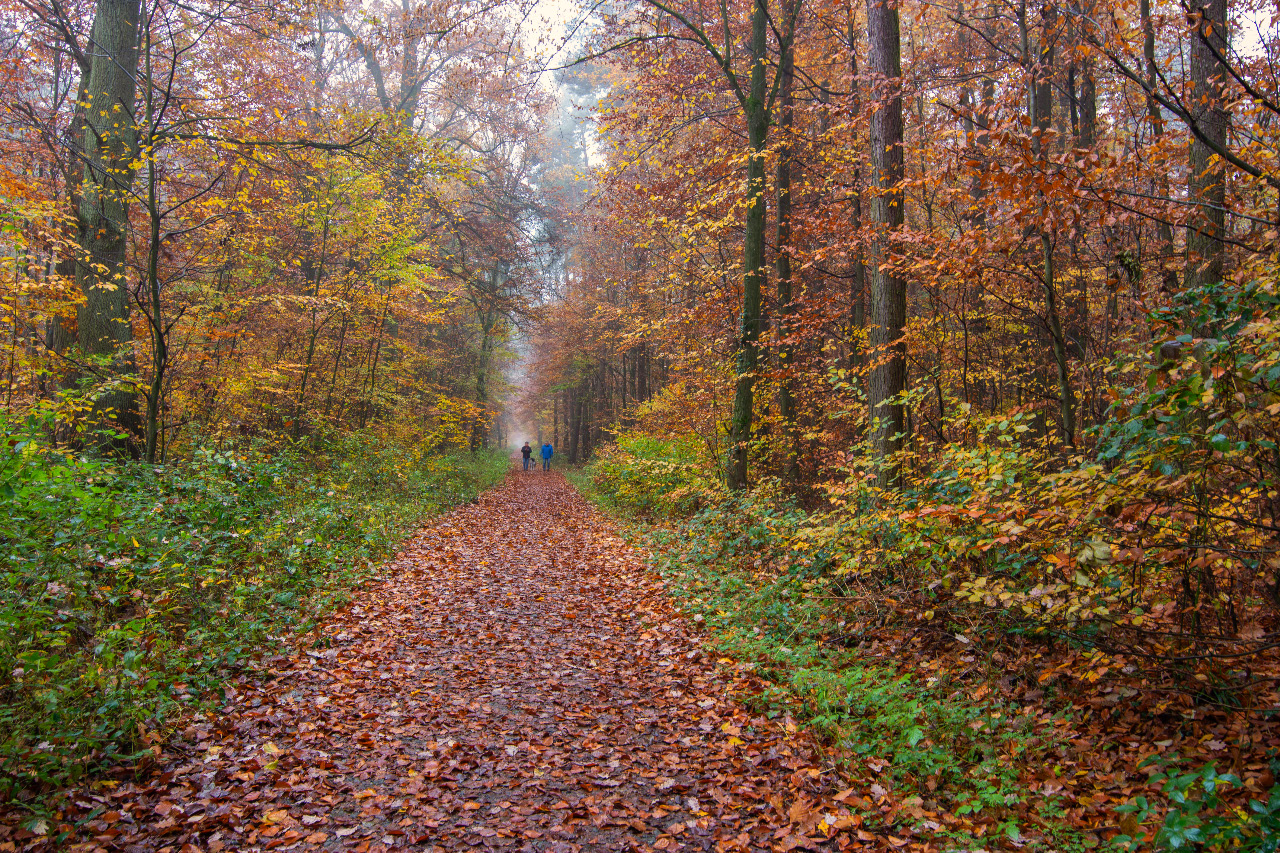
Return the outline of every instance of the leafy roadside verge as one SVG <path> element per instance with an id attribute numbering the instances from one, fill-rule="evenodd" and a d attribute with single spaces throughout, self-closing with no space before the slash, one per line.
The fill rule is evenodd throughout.
<path id="1" fill-rule="evenodd" d="M 788 715 L 819 732 L 850 781 L 850 802 L 863 807 L 867 824 L 919 850 L 1015 849 L 1068 851 L 1142 849 L 1274 850 L 1280 835 L 1274 720 L 1251 709 L 1228 708 L 1146 686 L 1142 669 L 1121 662 L 1110 673 L 1088 646 L 1061 636 L 1011 631 L 942 585 L 924 586 L 908 567 L 885 566 L 876 574 L 842 572 L 828 515 L 795 507 L 767 484 L 749 495 L 732 496 L 720 490 L 676 443 L 626 437 L 574 477 L 576 485 L 606 510 L 626 516 L 689 618 L 707 627 L 709 643 L 747 665 L 773 686 L 757 699 L 771 714 Z M 659 470 L 662 475 L 646 483 L 645 470 Z"/>
<path id="2" fill-rule="evenodd" d="M 163 726 L 181 706 L 201 701 L 237 663 L 308 627 L 394 550 L 425 517 L 472 498 L 504 476 L 509 461 L 501 454 L 436 453 L 381 443 L 371 436 L 348 436 L 314 448 L 267 448 L 207 441 L 196 443 L 188 459 L 162 467 L 104 461 L 50 449 L 39 431 L 9 424 L 0 451 L 0 487 L 7 509 L 0 520 L 0 790 L 6 800 L 33 803 L 41 792 L 71 783 L 98 765 L 141 755 L 157 744 Z"/>

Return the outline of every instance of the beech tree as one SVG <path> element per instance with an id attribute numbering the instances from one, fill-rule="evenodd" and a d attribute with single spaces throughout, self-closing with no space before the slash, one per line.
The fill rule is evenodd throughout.
<path id="1" fill-rule="evenodd" d="M 81 350 L 103 370 L 109 387 L 95 398 L 94 407 L 99 419 L 111 414 L 128 430 L 136 417 L 135 396 L 124 380 L 133 368 L 129 291 L 125 273 L 129 207 L 138 153 L 136 98 L 141 0 L 98 0 L 87 48 L 88 67 L 82 96 L 86 106 L 80 153 L 83 163 L 83 178 L 78 189 L 79 254 L 76 265 L 76 282 L 85 299 L 78 313 L 77 336 Z"/>
<path id="2" fill-rule="evenodd" d="M 768 0 L 749 0 L 749 28 L 742 32 L 736 6 L 724 3 L 713 9 L 698 5 L 686 7 L 658 0 L 646 0 L 646 5 L 661 14 L 642 39 L 691 43 L 709 59 L 737 104 L 746 129 L 744 219 L 741 277 L 742 291 L 733 406 L 729 418 L 729 445 L 725 477 L 731 488 L 746 488 L 754 411 L 755 388 L 760 361 L 760 337 L 764 323 L 763 296 L 767 276 L 766 255 L 767 198 L 766 193 L 766 151 L 777 98 L 788 72 L 770 67 L 769 35 L 774 35 L 777 51 L 784 56 L 791 50 L 801 9 L 800 0 L 789 0 L 772 10 Z M 673 27 L 682 34 L 671 34 Z"/>
<path id="3" fill-rule="evenodd" d="M 892 480 L 891 456 L 900 448 L 906 428 L 905 409 L 899 397 L 906 389 L 906 347 L 902 337 L 906 319 L 906 285 L 890 254 L 901 247 L 899 232 L 905 221 L 905 200 L 901 185 L 904 175 L 899 16 L 896 6 L 888 0 L 867 0 L 869 66 L 878 91 L 873 93 L 870 141 L 874 191 L 871 216 L 880 229 L 871 257 L 871 320 L 868 339 L 872 364 L 868 384 L 868 398 L 876 452 L 881 462 L 880 482 L 887 486 Z"/>
<path id="4" fill-rule="evenodd" d="M 1188 15 L 1193 27 L 1190 43 L 1190 69 L 1189 118 L 1194 128 L 1190 148 L 1188 193 L 1196 205 L 1196 211 L 1188 225 L 1186 242 L 1187 266 L 1184 280 L 1188 288 L 1214 284 L 1222 280 L 1224 269 L 1224 243 L 1226 216 L 1226 163 L 1216 154 L 1227 145 L 1228 117 L 1224 101 L 1227 73 L 1227 0 L 1198 0 L 1190 6 Z"/>

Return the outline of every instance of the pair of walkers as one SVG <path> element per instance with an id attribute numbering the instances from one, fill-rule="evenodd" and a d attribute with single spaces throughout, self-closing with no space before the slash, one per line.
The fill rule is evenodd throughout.
<path id="1" fill-rule="evenodd" d="M 553 455 L 553 449 L 551 443 L 544 443 L 541 447 L 540 454 L 542 462 L 542 470 L 546 471 L 550 471 L 550 461 Z M 534 463 L 532 457 L 533 450 L 527 440 L 521 449 L 522 458 L 524 471 L 529 471 Z"/>

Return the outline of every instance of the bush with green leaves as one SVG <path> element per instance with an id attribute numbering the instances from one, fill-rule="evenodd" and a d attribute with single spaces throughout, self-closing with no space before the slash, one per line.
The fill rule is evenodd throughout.
<path id="1" fill-rule="evenodd" d="M 619 434 L 616 442 L 599 450 L 585 469 L 585 485 L 593 494 L 611 507 L 629 514 L 650 517 L 679 517 L 723 496 L 723 490 L 714 471 L 709 471 L 701 461 L 699 443 L 693 438 L 659 438 L 636 432 Z"/>
<path id="2" fill-rule="evenodd" d="M 1161 820 L 1153 838 L 1155 849 L 1171 851 L 1192 850 L 1231 850 L 1243 853 L 1276 853 L 1280 848 L 1280 786 L 1274 786 L 1263 799 L 1250 799 L 1247 808 L 1232 807 L 1224 795 L 1242 784 L 1240 778 L 1230 773 L 1219 773 L 1213 763 L 1192 771 L 1178 769 L 1174 758 L 1155 757 L 1150 761 L 1159 765 L 1150 782 L 1160 786 L 1164 806 L 1162 818 L 1160 805 L 1141 795 L 1115 809 L 1121 815 L 1130 815 L 1135 827 L 1153 818 Z M 1145 838 L 1124 834 L 1114 839 L 1114 843 L 1126 850 L 1142 849 Z M 1280 761 L 1273 761 L 1273 770 L 1280 770 Z"/>
<path id="3" fill-rule="evenodd" d="M 51 448 L 43 423 L 0 424 L 0 488 L 7 510 L 0 518 L 0 782 L 10 793 L 67 783 L 98 763 L 120 759 L 142 748 L 179 706 L 208 696 L 231 667 L 292 631 L 303 630 L 373 569 L 425 516 L 470 498 L 503 476 L 508 461 L 500 454 L 443 454 L 381 444 L 369 436 L 347 435 L 314 450 L 288 447 L 279 450 L 196 441 L 188 459 L 163 466 L 104 460 Z"/>

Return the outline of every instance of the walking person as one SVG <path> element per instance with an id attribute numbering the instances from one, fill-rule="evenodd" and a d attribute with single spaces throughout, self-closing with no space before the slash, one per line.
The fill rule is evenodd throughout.
<path id="1" fill-rule="evenodd" d="M 541 446 L 542 470 L 545 471 L 550 471 L 550 461 L 553 455 L 553 450 L 552 446 L 548 441 Z"/>
<path id="2" fill-rule="evenodd" d="M 528 472 L 531 468 L 532 458 L 532 449 L 527 440 L 522 447 L 521 452 L 523 463 L 523 471 Z"/>

